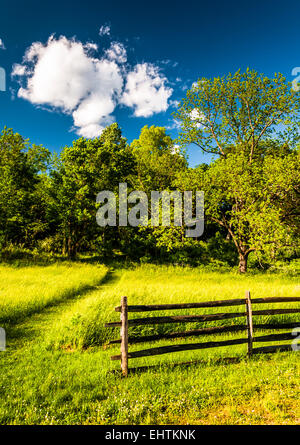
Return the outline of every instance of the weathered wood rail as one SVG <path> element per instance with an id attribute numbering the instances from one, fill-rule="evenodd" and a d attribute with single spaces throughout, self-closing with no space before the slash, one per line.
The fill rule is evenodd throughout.
<path id="1" fill-rule="evenodd" d="M 110 360 L 121 360 L 122 375 L 128 376 L 128 360 L 134 358 L 164 354 L 188 350 L 204 349 L 218 347 L 244 344 L 248 345 L 247 352 L 248 356 L 258 353 L 295 350 L 291 344 L 285 344 L 253 348 L 253 343 L 274 341 L 295 340 L 293 329 L 300 327 L 300 321 L 288 323 L 253 323 L 253 317 L 259 315 L 270 315 L 300 313 L 300 308 L 288 308 L 253 310 L 253 304 L 269 304 L 287 302 L 300 302 L 300 297 L 276 297 L 251 299 L 249 290 L 247 291 L 244 299 L 220 300 L 195 303 L 148 305 L 127 305 L 127 297 L 122 297 L 120 306 L 116 307 L 115 311 L 120 313 L 120 322 L 105 323 L 105 327 L 121 327 L 120 339 L 112 340 L 108 344 L 121 344 L 121 354 L 112 356 Z M 198 329 L 180 332 L 175 332 L 143 336 L 129 336 L 128 331 L 130 326 L 138 326 L 171 323 L 194 323 L 240 318 L 246 317 L 246 324 L 240 324 L 229 326 L 206 327 L 202 329 Z M 197 343 L 188 343 L 149 348 L 129 353 L 128 345 L 131 344 L 168 339 L 192 337 L 238 331 L 247 331 L 247 337 L 235 339 Z M 177 315 L 128 319 L 128 312 L 144 312 L 183 309 L 224 307 L 245 305 L 245 312 L 236 312 L 195 315 Z M 254 336 L 254 328 L 262 330 L 291 330 L 283 333 Z"/>

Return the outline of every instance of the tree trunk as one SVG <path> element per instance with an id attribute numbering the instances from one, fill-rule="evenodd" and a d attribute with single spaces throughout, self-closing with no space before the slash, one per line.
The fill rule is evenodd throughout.
<path id="1" fill-rule="evenodd" d="M 242 273 L 246 273 L 247 271 L 247 266 L 248 254 L 240 253 L 239 254 L 239 272 Z"/>
<path id="2" fill-rule="evenodd" d="M 71 235 L 69 235 L 68 238 L 68 256 L 70 259 L 74 259 L 76 257 L 77 249 L 76 251 L 76 246 L 73 240 Z"/>

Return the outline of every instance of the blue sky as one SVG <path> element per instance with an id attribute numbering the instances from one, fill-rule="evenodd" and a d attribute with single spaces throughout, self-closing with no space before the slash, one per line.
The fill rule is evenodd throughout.
<path id="1" fill-rule="evenodd" d="M 68 1 L 70 0 L 0 2 L 0 64 L 7 72 L 7 92 L 0 92 L 0 128 L 11 127 L 33 142 L 57 151 L 81 135 L 95 136 L 108 122 L 117 121 L 129 142 L 139 136 L 140 130 L 145 124 L 165 126 L 174 138 L 178 134 L 172 116 L 177 101 L 184 97 L 186 89 L 200 77 L 215 77 L 249 67 L 270 76 L 277 72 L 283 73 L 290 82 L 293 78 L 291 72 L 294 67 L 300 66 L 300 2 L 292 0 L 286 3 L 276 0 L 246 1 L 150 1 Z M 197 147 L 189 147 L 190 165 L 210 160 Z"/>

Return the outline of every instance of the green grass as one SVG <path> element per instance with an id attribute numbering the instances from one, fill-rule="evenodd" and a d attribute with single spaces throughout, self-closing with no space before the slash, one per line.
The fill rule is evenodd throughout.
<path id="1" fill-rule="evenodd" d="M 56 265 L 47 267 L 20 268 L 4 267 L 0 269 L 10 280 L 4 280 L 6 292 L 10 297 L 11 317 L 7 308 L 3 311 L 8 329 L 8 346 L 6 351 L 0 353 L 0 424 L 295 424 L 299 423 L 299 354 L 295 352 L 256 356 L 250 359 L 246 358 L 247 345 L 176 353 L 128 361 L 130 367 L 156 365 L 144 372 L 130 375 L 126 380 L 112 370 L 119 368 L 119 363 L 110 361 L 110 355 L 119 354 L 119 346 L 106 346 L 109 339 L 118 338 L 120 329 L 104 329 L 104 322 L 120 319 L 113 307 L 120 304 L 120 295 L 127 295 L 129 304 L 187 302 L 244 297 L 246 290 L 250 289 L 252 297 L 299 296 L 300 292 L 297 276 L 270 273 L 241 276 L 233 272 L 209 272 L 202 269 L 160 266 L 140 266 L 125 270 L 119 269 L 106 275 L 106 268 L 87 265 Z M 176 343 L 221 340 L 246 336 L 244 332 L 231 334 L 145 343 L 132 346 L 130 351 Z M 193 323 L 184 325 L 169 325 L 131 329 L 131 333 L 145 334 L 203 327 L 211 324 Z M 295 314 L 273 317 L 276 321 L 296 321 L 298 316 Z M 298 307 L 295 303 L 260 305 L 260 308 L 273 307 Z M 190 366 L 174 366 L 175 363 L 199 360 L 198 364 Z M 213 324 L 242 323 L 241 319 L 220 321 Z M 213 310 L 193 309 L 192 313 L 209 313 Z M 25 311 L 17 316 L 19 299 Z M 269 317 L 256 317 L 256 322 L 268 322 Z M 226 363 L 226 357 L 236 357 L 236 362 Z M 43 300 L 42 288 L 46 291 L 48 302 Z M 139 317 L 146 314 L 131 313 L 129 317 Z M 244 311 L 244 307 L 235 306 L 234 311 Z M 224 307 L 222 313 L 234 309 Z M 175 313 L 191 313 L 191 309 Z M 168 312 L 154 312 L 159 316 Z M 23 285 L 18 290 L 18 279 Z"/>
<path id="2" fill-rule="evenodd" d="M 69 263 L 65 264 L 56 264 L 45 267 L 36 266 L 15 268 L 7 266 L 0 266 L 0 323 L 10 323 L 18 321 L 31 314 L 39 311 L 48 306 L 59 302 L 74 296 L 100 283 L 106 274 L 107 268 L 103 266 L 97 266 Z"/>

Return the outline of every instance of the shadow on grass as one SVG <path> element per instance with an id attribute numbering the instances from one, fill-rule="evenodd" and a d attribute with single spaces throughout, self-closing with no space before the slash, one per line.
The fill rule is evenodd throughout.
<path id="1" fill-rule="evenodd" d="M 200 366 L 206 367 L 207 366 L 218 366 L 225 365 L 236 364 L 244 362 L 252 363 L 259 362 L 263 358 L 264 361 L 269 361 L 276 353 L 283 354 L 292 354 L 296 353 L 288 350 L 284 347 L 291 345 L 278 345 L 273 347 L 274 350 L 267 351 L 251 355 L 250 358 L 248 355 L 244 355 L 232 357 L 223 357 L 205 360 L 206 359 L 195 360 L 187 362 L 173 363 L 166 363 L 157 365 L 153 365 L 137 367 L 128 369 L 128 376 L 154 371 L 162 371 L 160 372 L 168 371 L 172 371 L 175 369 L 185 369 Z M 114 375 L 121 378 L 125 378 L 122 374 L 121 369 L 116 369 L 108 371 L 107 375 Z"/>
<path id="2" fill-rule="evenodd" d="M 178 368 L 181 369 L 196 367 L 200 365 L 203 366 L 213 365 L 232 364 L 239 363 L 247 359 L 247 356 L 242 356 L 240 357 L 222 357 L 217 359 L 211 360 L 195 360 L 187 362 L 173 363 L 169 363 L 131 368 L 128 369 L 128 375 L 132 375 L 144 373 L 150 371 L 171 371 Z M 118 376 L 123 377 L 121 370 L 115 370 L 110 370 L 107 374 L 112 374 Z"/>

